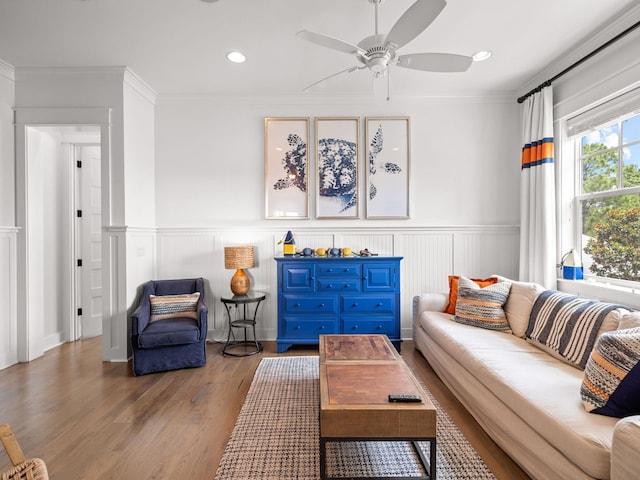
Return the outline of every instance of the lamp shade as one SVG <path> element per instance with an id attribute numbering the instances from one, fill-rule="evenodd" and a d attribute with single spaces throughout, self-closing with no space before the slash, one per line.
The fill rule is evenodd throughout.
<path id="1" fill-rule="evenodd" d="M 254 257 L 254 246 L 230 246 L 228 247 L 224 247 L 225 261 L 225 269 L 238 269 L 251 268 L 255 266 Z"/>
<path id="2" fill-rule="evenodd" d="M 243 270 L 245 268 L 251 268 L 255 266 L 254 257 L 254 246 L 230 246 L 224 248 L 225 256 L 225 269 L 237 269 L 231 280 L 230 286 L 234 295 L 246 295 L 250 288 L 250 279 Z"/>

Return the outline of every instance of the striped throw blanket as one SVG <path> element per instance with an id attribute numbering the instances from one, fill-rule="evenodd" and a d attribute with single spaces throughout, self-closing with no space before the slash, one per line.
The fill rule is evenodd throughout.
<path id="1" fill-rule="evenodd" d="M 606 315 L 613 310 L 622 306 L 574 296 L 553 290 L 546 290 L 537 297 L 531 312 L 526 338 L 536 341 L 557 353 L 571 364 L 579 368 L 584 369 Z"/>

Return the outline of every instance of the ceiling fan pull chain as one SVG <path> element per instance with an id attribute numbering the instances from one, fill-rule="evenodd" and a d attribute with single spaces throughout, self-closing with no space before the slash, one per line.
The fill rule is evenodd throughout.
<path id="1" fill-rule="evenodd" d="M 387 66 L 387 96 L 386 101 L 388 102 L 390 99 L 390 70 Z"/>

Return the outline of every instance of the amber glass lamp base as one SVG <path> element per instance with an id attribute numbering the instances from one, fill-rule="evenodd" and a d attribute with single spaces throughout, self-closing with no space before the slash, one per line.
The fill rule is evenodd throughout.
<path id="1" fill-rule="evenodd" d="M 230 286 L 231 290 L 234 295 L 245 295 L 249 292 L 250 286 L 250 279 L 242 269 L 237 269 L 231 280 Z"/>

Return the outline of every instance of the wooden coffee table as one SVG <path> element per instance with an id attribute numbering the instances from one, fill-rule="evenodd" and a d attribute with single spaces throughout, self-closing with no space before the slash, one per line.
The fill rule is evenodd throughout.
<path id="1" fill-rule="evenodd" d="M 428 475 L 427 477 L 410 477 L 434 480 L 436 476 L 436 410 L 426 393 L 391 343 L 386 335 L 321 335 L 319 340 L 320 418 L 320 478 L 326 480 L 326 447 L 329 442 L 378 441 L 411 441 Z M 388 394 L 415 394 L 421 397 L 421 403 L 393 403 L 388 400 Z M 417 441 L 430 441 L 430 458 L 428 461 Z M 365 477 L 370 479 L 383 477 Z"/>

